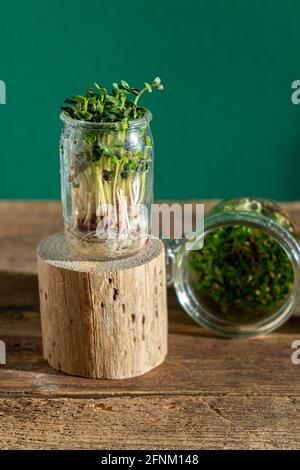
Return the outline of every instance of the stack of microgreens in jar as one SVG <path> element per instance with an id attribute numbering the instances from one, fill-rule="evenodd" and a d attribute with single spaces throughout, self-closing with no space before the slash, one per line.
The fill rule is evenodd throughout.
<path id="1" fill-rule="evenodd" d="M 264 231 L 259 225 L 251 226 L 241 223 L 242 215 L 249 214 L 265 217 L 268 221 L 273 221 L 297 238 L 297 231 L 290 217 L 286 215 L 278 205 L 272 202 L 253 198 L 238 198 L 218 204 L 208 215 L 239 214 L 240 218 L 239 224 L 221 225 L 206 235 L 202 250 L 191 251 L 189 258 L 189 268 L 193 285 L 202 302 L 215 316 L 237 324 L 241 324 L 262 319 L 275 313 L 285 302 L 293 286 L 293 271 L 290 259 L 282 247 L 273 235 Z"/>
<path id="2" fill-rule="evenodd" d="M 112 258 L 127 255 L 140 249 L 148 239 L 148 226 L 149 214 L 146 210 L 152 203 L 152 181 L 151 170 L 153 154 L 153 142 L 149 123 L 152 117 L 151 113 L 139 105 L 139 100 L 144 93 L 163 89 L 160 78 L 156 77 L 152 83 L 145 83 L 142 89 L 133 88 L 126 82 L 113 83 L 111 92 L 96 82 L 94 88 L 87 89 L 85 94 L 66 99 L 67 107 L 63 107 L 61 117 L 65 125 L 61 141 L 62 195 L 67 239 L 72 250 L 79 254 L 94 258 Z"/>

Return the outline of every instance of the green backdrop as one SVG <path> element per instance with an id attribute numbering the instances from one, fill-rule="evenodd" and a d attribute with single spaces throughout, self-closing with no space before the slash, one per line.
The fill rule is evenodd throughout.
<path id="1" fill-rule="evenodd" d="M 156 146 L 155 161 L 155 195 L 159 198 L 193 198 L 226 197 L 237 195 L 256 195 L 281 199 L 300 199 L 300 107 L 291 103 L 291 82 L 300 78 L 300 2 L 295 0 L 171 0 L 52 0 L 48 2 L 30 0 L 0 3 L 0 79 L 7 83 L 7 105 L 0 105 L 1 160 L 0 167 L 0 198 L 59 198 L 59 165 L 58 144 L 61 125 L 58 118 L 59 108 L 66 96 L 75 94 L 95 80 L 107 85 L 122 78 L 137 86 L 160 74 L 165 85 L 165 92 L 151 95 L 144 102 L 154 113 L 153 130 Z"/>

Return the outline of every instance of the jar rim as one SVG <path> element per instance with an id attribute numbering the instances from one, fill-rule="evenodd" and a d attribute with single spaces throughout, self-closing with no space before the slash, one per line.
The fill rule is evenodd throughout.
<path id="1" fill-rule="evenodd" d="M 110 122 L 93 122 L 78 120 L 71 117 L 64 111 L 61 111 L 60 118 L 63 123 L 75 128 L 94 129 L 94 130 L 101 129 L 104 131 L 115 130 L 127 129 L 139 128 L 142 126 L 148 124 L 152 120 L 153 116 L 151 112 L 145 108 L 141 108 L 146 112 L 141 118 L 126 121 Z M 126 124 L 126 126 L 123 125 Z"/>
<path id="2" fill-rule="evenodd" d="M 186 254 L 188 251 L 184 248 L 185 243 L 182 244 L 180 250 L 176 251 L 176 261 L 174 267 L 174 275 L 173 280 L 176 293 L 180 303 L 187 313 L 199 324 L 204 327 L 221 336 L 236 337 L 243 337 L 261 335 L 272 331 L 276 329 L 288 320 L 294 313 L 300 302 L 300 244 L 296 236 L 287 229 L 275 221 L 262 214 L 256 214 L 240 211 L 242 212 L 234 212 L 218 213 L 207 216 L 204 220 L 204 228 L 199 235 L 195 237 L 194 244 L 201 242 L 207 234 L 222 226 L 247 224 L 249 226 L 255 227 L 274 237 L 285 252 L 289 259 L 293 270 L 293 285 L 289 294 L 284 304 L 275 311 L 273 315 L 254 324 L 244 325 L 241 328 L 236 325 L 226 325 L 221 321 L 210 319 L 209 313 L 202 304 L 193 297 L 191 289 L 186 283 L 183 272 L 184 258 L 187 259 Z M 191 238 L 189 238 L 189 245 L 191 242 Z"/>

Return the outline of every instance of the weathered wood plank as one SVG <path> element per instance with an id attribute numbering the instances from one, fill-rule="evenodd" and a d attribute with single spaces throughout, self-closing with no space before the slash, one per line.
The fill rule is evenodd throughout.
<path id="1" fill-rule="evenodd" d="M 300 367 L 291 363 L 291 342 L 300 338 L 300 318 L 294 318 L 276 332 L 265 337 L 243 340 L 218 339 L 192 322 L 177 304 L 173 291 L 169 291 L 169 355 L 162 366 L 141 377 L 120 381 L 84 379 L 57 373 L 46 364 L 42 357 L 36 269 L 36 245 L 43 237 L 62 229 L 59 203 L 53 202 L 2 202 L 0 206 L 1 225 L 0 230 L 0 338 L 5 340 L 7 345 L 7 364 L 0 367 L 0 448 L 106 448 L 179 449 L 224 448 L 298 448 L 300 440 L 298 425 L 300 413 Z M 285 205 L 300 226 L 300 202 Z"/>
<path id="2" fill-rule="evenodd" d="M 180 309 L 172 307 L 170 314 L 169 354 L 165 364 L 145 375 L 135 379 L 120 381 L 92 380 L 79 378 L 57 373 L 46 364 L 42 357 L 41 335 L 38 315 L 34 312 L 17 312 L 0 315 L 0 332 L 7 345 L 7 366 L 0 366 L 0 396 L 74 397 L 97 397 L 105 395 L 126 394 L 179 394 L 183 393 L 200 394 L 257 394 L 261 393 L 275 396 L 287 394 L 294 396 L 300 393 L 299 367 L 291 363 L 291 344 L 294 339 L 300 338 L 300 319 L 294 319 L 278 331 L 265 337 L 243 340 L 232 340 L 217 338 L 194 324 Z M 171 291 L 169 298 L 173 298 Z"/>
<path id="3" fill-rule="evenodd" d="M 0 272 L 37 273 L 36 260 L 36 248 L 39 241 L 47 236 L 62 230 L 63 225 L 60 204 L 56 201 L 0 201 L 0 217 L 1 221 L 0 230 Z"/>
<path id="4" fill-rule="evenodd" d="M 274 449 L 282 448 L 290 449 L 299 447 L 300 435 L 298 420 L 300 397 L 238 396 L 225 395 L 220 397 L 211 396 L 201 397 L 178 396 L 172 397 L 159 396 L 133 397 L 127 400 L 122 397 L 111 397 L 95 399 L 8 399 L 0 400 L 1 437 L 0 445 L 2 449 L 138 449 Z"/>

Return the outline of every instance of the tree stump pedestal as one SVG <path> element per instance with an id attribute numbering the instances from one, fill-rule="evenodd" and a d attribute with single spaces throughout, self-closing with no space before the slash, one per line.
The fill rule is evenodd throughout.
<path id="1" fill-rule="evenodd" d="M 94 378 L 120 379 L 133 377 L 146 373 L 163 362 L 167 352 L 167 310 L 164 248 L 161 240 L 150 240 L 144 249 L 137 254 L 120 260 L 104 261 L 91 261 L 72 257 L 66 248 L 64 234 L 59 233 L 42 241 L 38 247 L 38 269 L 43 347 L 44 357 L 53 368 L 72 375 Z"/>

